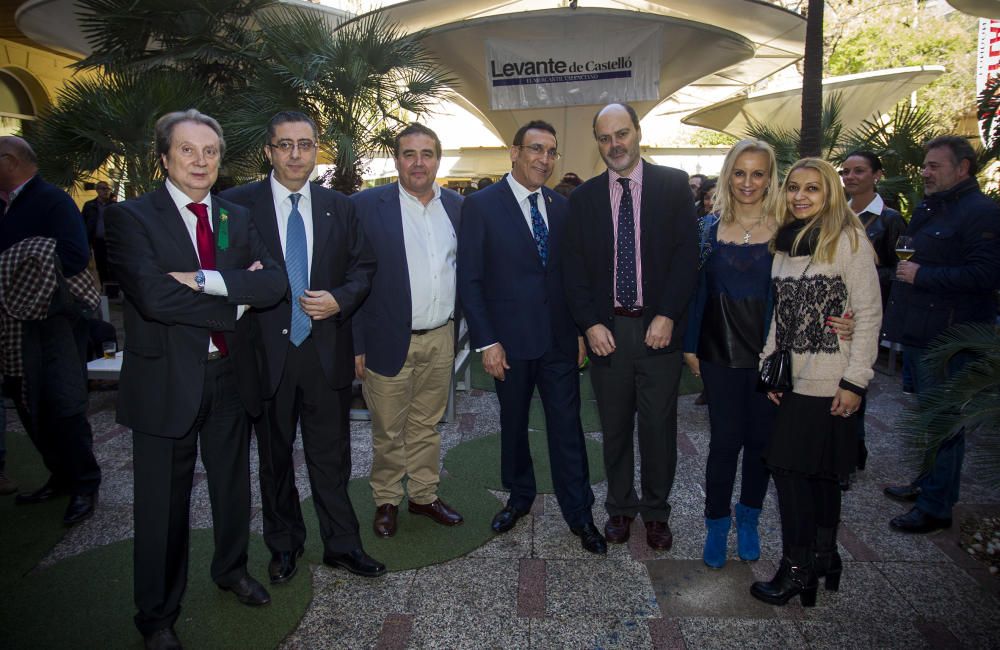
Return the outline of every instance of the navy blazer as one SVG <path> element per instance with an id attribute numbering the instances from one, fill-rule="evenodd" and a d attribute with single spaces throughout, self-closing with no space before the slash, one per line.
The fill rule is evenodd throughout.
<path id="1" fill-rule="evenodd" d="M 514 360 L 537 360 L 552 348 L 575 360 L 578 350 L 577 331 L 568 310 L 560 271 L 567 217 L 567 200 L 547 187 L 541 188 L 548 220 L 549 236 L 548 263 L 543 266 L 530 228 L 506 178 L 466 197 L 463 205 L 458 258 L 458 288 L 469 330 L 472 348 L 481 348 L 497 342 L 502 343 L 507 357 Z"/>
<path id="2" fill-rule="evenodd" d="M 89 263 L 90 253 L 85 230 L 80 212 L 73 200 L 67 193 L 43 180 L 39 175 L 35 175 L 15 198 L 0 221 L 0 252 L 25 239 L 36 236 L 56 239 L 56 251 L 61 263 L 64 276 L 71 277 L 83 271 Z"/>
<path id="3" fill-rule="evenodd" d="M 378 268 L 373 280 L 371 292 L 354 319 L 354 355 L 364 354 L 366 367 L 383 376 L 396 376 L 402 368 L 408 352 L 412 328 L 412 301 L 408 266 L 406 258 L 398 182 L 364 191 L 350 197 L 356 207 L 365 233 L 375 252 Z M 458 236 L 463 196 L 452 190 L 441 188 L 441 202 Z M 455 323 L 460 320 L 460 311 L 456 294 Z"/>
<path id="4" fill-rule="evenodd" d="M 342 194 L 313 183 L 309 188 L 312 202 L 313 244 L 309 289 L 330 291 L 340 307 L 340 312 L 333 317 L 312 321 L 311 336 L 315 344 L 325 379 L 334 388 L 344 388 L 351 384 L 354 374 L 351 317 L 368 293 L 376 266 L 374 257 L 361 228 L 350 200 Z M 254 310 L 253 316 L 260 342 L 257 358 L 260 374 L 263 379 L 263 398 L 268 399 L 275 395 L 284 369 L 291 321 L 291 298 L 287 291 L 283 299 L 271 307 Z M 268 250 L 287 277 L 269 177 L 261 181 L 229 189 L 222 196 L 249 209 L 250 216 Z"/>
<path id="5" fill-rule="evenodd" d="M 659 350 L 647 349 L 647 355 L 664 354 L 682 349 L 687 308 L 696 286 L 699 254 L 696 213 L 684 171 L 643 162 L 640 247 L 644 309 L 644 323 L 647 327 L 655 315 L 663 315 L 675 321 L 672 337 L 667 347 Z M 568 303 L 578 326 L 583 332 L 596 324 L 603 324 L 613 331 L 614 307 L 614 239 L 608 175 L 606 171 L 577 188 L 570 196 L 570 215 L 564 269 Z M 600 364 L 610 364 L 610 358 L 591 354 L 591 361 Z"/>
<path id="6" fill-rule="evenodd" d="M 194 271 L 200 268 L 198 256 L 185 224 L 165 186 L 138 198 L 109 205 L 105 213 L 109 262 L 124 291 L 125 350 L 118 396 L 117 422 L 143 433 L 174 438 L 183 437 L 193 424 L 201 403 L 210 331 L 224 331 L 230 353 L 236 363 L 252 354 L 246 330 L 247 318 L 236 319 L 237 304 L 261 308 L 274 304 L 286 293 L 287 280 L 264 246 L 245 209 L 214 196 L 212 200 L 213 233 L 219 234 L 221 208 L 228 212 L 229 246 L 216 249 L 216 266 L 225 281 L 229 296 L 223 297 L 194 292 L 166 274 L 175 271 Z M 256 384 L 238 382 L 241 399 L 249 412 L 260 410 Z M 254 260 L 262 262 L 264 269 L 252 272 L 246 270 Z"/>

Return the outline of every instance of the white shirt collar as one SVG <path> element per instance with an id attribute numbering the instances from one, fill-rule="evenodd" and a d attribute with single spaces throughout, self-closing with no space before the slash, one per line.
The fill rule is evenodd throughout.
<path id="1" fill-rule="evenodd" d="M 183 210 L 187 210 L 188 204 L 198 202 L 202 203 L 206 205 L 210 216 L 212 215 L 212 203 L 211 194 L 206 194 L 205 198 L 200 201 L 195 201 L 187 195 L 167 178 L 165 184 L 165 186 L 171 198 L 174 202 L 179 212 L 183 215 Z"/>
<path id="2" fill-rule="evenodd" d="M 272 193 L 277 204 L 281 204 L 294 192 L 277 181 L 272 170 L 269 176 L 270 185 Z M 307 203 L 311 201 L 311 193 L 310 186 L 311 184 L 308 180 L 300 189 L 295 192 L 301 195 L 300 202 L 304 199 Z"/>
<path id="3" fill-rule="evenodd" d="M 511 189 L 518 204 L 520 204 L 528 198 L 532 194 L 538 193 L 541 197 L 542 190 L 539 188 L 533 191 L 525 187 L 515 179 L 512 173 L 508 173 L 506 177 Z"/>
<path id="4" fill-rule="evenodd" d="M 884 211 L 884 202 L 881 196 L 877 192 L 872 201 L 862 210 L 857 213 L 862 214 L 866 212 L 879 215 Z"/>
<path id="5" fill-rule="evenodd" d="M 397 183 L 401 200 L 405 201 L 408 200 L 418 203 L 422 207 L 424 207 L 423 202 L 417 197 L 406 190 L 401 183 Z M 434 194 L 428 205 L 434 201 L 440 199 L 441 191 L 440 187 L 435 181 L 432 186 Z"/>

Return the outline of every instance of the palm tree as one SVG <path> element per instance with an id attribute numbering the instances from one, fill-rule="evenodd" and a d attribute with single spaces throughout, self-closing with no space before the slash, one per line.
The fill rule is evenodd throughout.
<path id="1" fill-rule="evenodd" d="M 334 164 L 330 182 L 334 188 L 346 193 L 357 192 L 362 182 L 364 160 L 391 150 L 394 135 L 409 122 L 431 110 L 432 102 L 446 96 L 452 80 L 436 62 L 422 44 L 420 35 L 404 35 L 378 11 L 338 25 L 317 14 L 281 9 L 261 16 L 260 67 L 255 82 L 245 95 L 249 106 L 271 105 L 303 108 L 315 118 Z M 264 124 L 256 117 L 257 128 L 255 132 L 252 113 L 244 111 L 240 134 L 254 135 L 258 148 L 263 139 Z"/>
<path id="2" fill-rule="evenodd" d="M 198 106 L 207 112 L 212 112 L 212 105 L 206 105 L 205 91 L 182 72 L 161 69 L 144 73 L 116 73 L 73 79 L 59 92 L 56 104 L 34 121 L 25 125 L 25 135 L 32 143 L 39 157 L 40 171 L 47 180 L 67 188 L 80 181 L 92 178 L 100 170 L 110 171 L 124 184 L 126 196 L 134 196 L 152 190 L 160 176 L 153 145 L 153 126 L 160 115 L 180 107 Z"/>
<path id="3" fill-rule="evenodd" d="M 802 145 L 801 131 L 772 126 L 764 122 L 750 120 L 746 129 L 746 136 L 768 142 L 774 148 L 778 165 L 779 176 L 783 177 L 788 168 L 801 157 Z M 832 93 L 823 104 L 823 109 L 818 121 L 820 138 L 819 149 L 815 155 L 831 160 L 837 159 L 843 148 L 844 136 L 842 118 L 842 99 L 840 93 Z"/>
<path id="4" fill-rule="evenodd" d="M 970 447 L 970 456 L 984 468 L 982 474 L 993 488 L 1000 487 L 1000 385 L 1000 330 L 990 323 L 965 323 L 951 328 L 935 339 L 925 357 L 926 371 L 943 374 L 950 360 L 957 354 L 972 354 L 974 359 L 936 388 L 921 394 L 918 406 L 907 409 L 898 426 L 904 437 L 907 460 L 926 471 L 933 465 L 936 452 L 944 441 L 962 431 L 968 434 L 981 433 L 975 446 Z"/>
<path id="5" fill-rule="evenodd" d="M 823 15 L 825 4 L 824 0 L 808 0 L 805 50 L 803 66 L 801 136 L 800 145 L 800 157 L 821 156 L 822 128 L 820 121 L 823 107 L 822 94 L 823 62 Z"/>

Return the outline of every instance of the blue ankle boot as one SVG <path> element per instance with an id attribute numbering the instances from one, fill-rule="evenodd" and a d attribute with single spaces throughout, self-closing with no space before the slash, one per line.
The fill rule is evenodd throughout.
<path id="1" fill-rule="evenodd" d="M 703 559 L 706 565 L 713 568 L 721 568 L 726 564 L 728 536 L 731 524 L 731 519 L 728 515 L 721 518 L 713 519 L 705 518 L 707 531 L 703 554 Z"/>
<path id="2" fill-rule="evenodd" d="M 737 502 L 735 509 L 737 528 L 738 556 L 744 561 L 757 561 L 760 556 L 760 542 L 758 528 L 758 523 L 761 509 L 751 508 Z"/>

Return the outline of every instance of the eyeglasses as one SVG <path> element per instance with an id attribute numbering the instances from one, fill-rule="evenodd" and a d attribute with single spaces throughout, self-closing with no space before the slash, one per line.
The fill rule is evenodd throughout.
<path id="1" fill-rule="evenodd" d="M 550 149 L 546 150 L 543 145 L 536 143 L 537 144 L 525 145 L 517 145 L 521 149 L 527 149 L 533 154 L 540 157 L 546 156 L 554 160 L 560 160 L 561 154 L 555 149 Z"/>
<path id="2" fill-rule="evenodd" d="M 316 147 L 316 143 L 312 140 L 304 139 L 296 142 L 288 140 L 284 140 L 280 141 L 276 144 L 267 144 L 268 147 L 278 150 L 285 154 L 292 152 L 296 147 L 300 153 L 309 153 Z"/>

